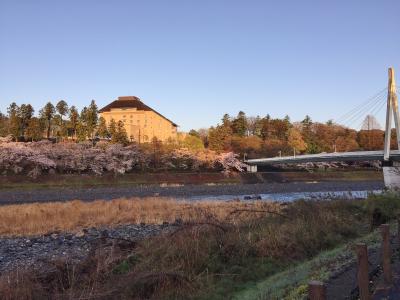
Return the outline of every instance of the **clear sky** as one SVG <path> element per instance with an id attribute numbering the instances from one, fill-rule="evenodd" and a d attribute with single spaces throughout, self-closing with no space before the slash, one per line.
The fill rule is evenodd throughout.
<path id="1" fill-rule="evenodd" d="M 31 103 L 37 111 L 49 100 L 55 102 L 62 99 L 81 108 L 94 98 L 100 108 L 122 95 L 136 95 L 149 105 L 180 125 L 182 130 L 209 126 L 218 122 L 225 112 L 235 116 L 240 109 L 251 115 L 282 117 L 287 114 L 294 120 L 301 120 L 308 113 L 316 122 L 336 118 L 376 93 L 387 85 L 387 67 L 392 66 L 400 72 L 400 0 L 338 0 L 332 1 L 290 0 L 286 1 L 186 0 L 141 0 L 48 0 L 0 0 L 0 110 L 4 113 L 10 102 Z"/>

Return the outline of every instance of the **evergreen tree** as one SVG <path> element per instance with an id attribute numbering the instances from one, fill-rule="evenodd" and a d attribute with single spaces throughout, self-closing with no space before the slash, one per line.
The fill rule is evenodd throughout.
<path id="1" fill-rule="evenodd" d="M 65 100 L 60 100 L 56 105 L 56 110 L 59 115 L 58 122 L 59 127 L 60 125 L 60 131 L 59 129 L 58 134 L 62 137 L 66 137 L 68 132 L 67 133 L 67 128 L 63 118 L 68 112 L 68 105 Z"/>
<path id="2" fill-rule="evenodd" d="M 50 139 L 51 122 L 53 118 L 55 113 L 55 109 L 52 103 L 50 102 L 48 102 L 40 111 L 40 117 L 44 120 L 46 121 L 46 126 L 47 130 L 46 137 Z"/>
<path id="3" fill-rule="evenodd" d="M 124 123 L 120 120 L 117 124 L 115 133 L 112 137 L 111 141 L 112 143 L 116 143 L 124 145 L 127 145 L 129 142 L 126 130 L 125 129 Z"/>
<path id="4" fill-rule="evenodd" d="M 237 116 L 233 121 L 232 123 L 232 127 L 233 133 L 239 136 L 244 137 L 246 134 L 247 136 L 247 121 L 245 113 L 242 111 L 240 111 Z"/>
<path id="5" fill-rule="evenodd" d="M 7 117 L 5 115 L 0 112 L 0 136 L 6 136 L 8 133 L 8 124 L 7 126 L 8 121 Z"/>
<path id="6" fill-rule="evenodd" d="M 103 117 L 100 117 L 99 120 L 97 128 L 97 135 L 101 138 L 105 138 L 109 137 L 109 133 L 107 128 L 106 121 Z"/>
<path id="7" fill-rule="evenodd" d="M 95 100 L 92 100 L 86 112 L 86 119 L 87 133 L 90 138 L 93 139 L 95 131 L 97 126 L 98 120 L 98 108 L 95 102 Z"/>
<path id="8" fill-rule="evenodd" d="M 271 133 L 271 119 L 269 115 L 269 113 L 266 117 L 262 118 L 260 122 L 261 124 L 261 136 L 263 140 L 267 140 L 270 137 Z"/>
<path id="9" fill-rule="evenodd" d="M 108 127 L 108 131 L 111 137 L 113 137 L 116 133 L 117 129 L 117 125 L 114 119 L 111 119 Z"/>
<path id="10" fill-rule="evenodd" d="M 71 107 L 69 110 L 69 125 L 72 131 L 73 136 L 74 140 L 76 138 L 77 128 L 79 120 L 79 115 L 78 111 L 75 106 L 71 106 Z"/>
<path id="11" fill-rule="evenodd" d="M 28 126 L 30 120 L 33 116 L 34 111 L 33 107 L 29 104 L 23 104 L 19 107 L 18 112 L 18 116 L 20 120 L 20 136 L 25 136 L 25 131 Z"/>
<path id="12" fill-rule="evenodd" d="M 194 136 L 200 138 L 200 134 L 196 131 L 197 130 L 191 129 L 188 134 L 192 136 Z"/>
<path id="13" fill-rule="evenodd" d="M 81 111 L 78 121 L 77 128 L 77 139 L 78 141 L 82 141 L 86 140 L 88 136 L 87 123 L 88 108 L 86 107 L 84 107 Z"/>
<path id="14" fill-rule="evenodd" d="M 38 118 L 34 117 L 30 119 L 29 119 L 27 128 L 26 129 L 26 134 L 27 138 L 33 141 L 37 141 L 41 139 L 42 139 L 44 130 L 45 130 L 46 126 L 46 125 L 43 120 L 43 119 Z"/>
<path id="15" fill-rule="evenodd" d="M 20 119 L 18 115 L 19 109 L 18 105 L 14 102 L 10 104 L 10 105 L 7 109 L 9 125 L 8 126 L 8 133 L 12 135 L 16 138 L 18 138 L 21 125 Z"/>
<path id="16" fill-rule="evenodd" d="M 230 114 L 224 114 L 223 118 L 222 119 L 222 126 L 231 128 L 232 127 L 232 123 L 231 118 L 229 115 Z"/>
<path id="17" fill-rule="evenodd" d="M 231 147 L 232 131 L 230 127 L 227 127 L 220 125 L 215 128 L 213 127 L 210 128 L 208 138 L 208 145 L 209 149 L 214 150 L 219 152 L 225 150 L 230 150 Z"/>

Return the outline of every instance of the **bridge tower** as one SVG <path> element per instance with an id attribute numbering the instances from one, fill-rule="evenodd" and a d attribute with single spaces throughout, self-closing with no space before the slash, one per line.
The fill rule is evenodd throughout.
<path id="1" fill-rule="evenodd" d="M 390 159 L 391 129 L 392 127 L 392 117 L 394 120 L 395 125 L 397 140 L 398 150 L 400 150 L 400 118 L 398 104 L 398 98 L 397 98 L 395 81 L 394 70 L 393 68 L 389 68 L 388 73 L 388 90 L 387 101 L 386 122 L 385 129 L 384 152 L 383 161 L 382 163 L 385 185 L 390 188 L 400 188 L 400 167 L 394 162 Z"/>

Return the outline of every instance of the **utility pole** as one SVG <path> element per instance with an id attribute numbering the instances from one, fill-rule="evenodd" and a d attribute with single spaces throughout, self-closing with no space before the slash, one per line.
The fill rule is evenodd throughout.
<path id="1" fill-rule="evenodd" d="M 393 116 L 395 123 L 396 132 L 397 138 L 398 149 L 400 149 L 400 119 L 398 105 L 398 101 L 395 88 L 395 82 L 394 69 L 389 67 L 388 74 L 389 78 L 388 79 L 388 89 L 387 104 L 386 121 L 385 130 L 384 153 L 384 161 L 389 161 L 390 151 L 391 134 L 392 120 L 392 110 L 393 112 Z"/>

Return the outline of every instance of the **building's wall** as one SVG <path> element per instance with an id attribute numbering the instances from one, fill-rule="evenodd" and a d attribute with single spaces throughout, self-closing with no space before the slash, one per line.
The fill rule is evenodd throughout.
<path id="1" fill-rule="evenodd" d="M 113 109 L 108 112 L 103 112 L 99 114 L 105 119 L 108 126 L 112 118 L 117 122 L 121 120 L 124 122 L 128 137 L 141 143 L 144 142 L 151 142 L 154 137 L 162 141 L 168 140 L 169 138 L 176 139 L 177 134 L 176 127 L 169 121 L 152 111 L 146 111 L 136 110 L 136 108 L 129 108 L 125 109 Z"/>

